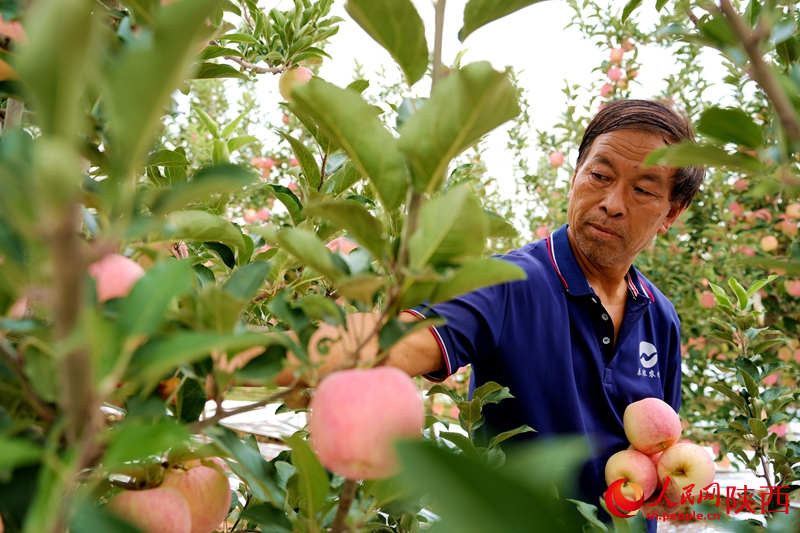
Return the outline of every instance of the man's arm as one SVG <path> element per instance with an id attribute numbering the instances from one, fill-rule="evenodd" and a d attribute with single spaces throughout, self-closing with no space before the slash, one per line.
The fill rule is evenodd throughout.
<path id="1" fill-rule="evenodd" d="M 316 378 L 320 379 L 333 371 L 354 366 L 354 358 L 358 349 L 357 360 L 361 362 L 373 361 L 379 353 L 378 335 L 375 331 L 381 315 L 377 313 L 355 313 L 347 315 L 347 329 L 322 322 L 319 328 L 312 336 L 309 343 L 309 356 L 312 362 L 323 362 L 318 368 Z M 436 372 L 442 368 L 443 360 L 439 346 L 429 328 L 424 328 L 407 335 L 390 348 L 384 364 L 396 367 L 413 376 Z M 288 353 L 288 366 L 275 379 L 277 384 L 283 386 L 292 384 L 296 379 L 295 373 L 300 364 L 295 355 Z M 419 318 L 404 312 L 398 319 L 403 322 L 416 322 Z M 328 338 L 327 353 L 323 356 L 318 349 L 318 342 Z M 311 376 L 301 376 L 300 381 L 307 381 Z"/>

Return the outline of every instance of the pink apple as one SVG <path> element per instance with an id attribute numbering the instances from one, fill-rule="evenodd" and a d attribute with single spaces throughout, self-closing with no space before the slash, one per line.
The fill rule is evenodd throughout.
<path id="1" fill-rule="evenodd" d="M 798 223 L 788 220 L 784 220 L 778 223 L 778 229 L 785 235 L 789 237 L 795 237 L 798 233 Z"/>
<path id="2" fill-rule="evenodd" d="M 760 241 L 760 246 L 764 251 L 768 252 L 772 252 L 778 248 L 778 241 L 776 237 L 771 235 L 768 235 L 763 237 Z"/>
<path id="3" fill-rule="evenodd" d="M 4 21 L 2 14 L 0 14 L 0 36 L 5 36 L 15 41 L 21 42 L 26 42 L 26 35 L 22 25 L 19 21 Z"/>
<path id="4" fill-rule="evenodd" d="M 681 423 L 678 415 L 669 404 L 660 399 L 654 397 L 650 397 L 632 403 L 627 406 L 623 414 L 623 424 L 626 437 L 636 450 L 648 455 L 656 453 L 670 447 L 680 438 L 681 430 Z"/>
<path id="5" fill-rule="evenodd" d="M 744 214 L 744 209 L 740 203 L 735 201 L 730 203 L 729 206 L 729 211 L 736 217 L 742 217 Z"/>
<path id="6" fill-rule="evenodd" d="M 788 280 L 785 282 L 785 286 L 787 293 L 791 296 L 796 297 L 800 297 L 800 279 L 795 279 L 793 280 Z"/>
<path id="7" fill-rule="evenodd" d="M 656 468 L 651 459 L 646 455 L 636 450 L 627 449 L 618 452 L 610 457 L 605 466 L 605 482 L 609 486 L 618 479 L 626 479 L 637 484 L 642 488 L 645 499 L 649 498 L 655 490 L 658 482 L 658 478 Z"/>
<path id="8" fill-rule="evenodd" d="M 638 76 L 639 72 L 638 69 L 634 69 L 627 72 L 627 77 L 629 80 L 633 80 L 634 79 Z"/>
<path id="9" fill-rule="evenodd" d="M 382 366 L 368 369 L 357 369 L 334 372 L 325 377 L 317 388 L 310 404 L 309 427 L 311 445 L 317 453 L 322 464 L 332 471 L 349 479 L 371 479 L 391 476 L 398 470 L 393 444 L 396 439 L 420 437 L 424 422 L 424 407 L 414 382 L 402 371 L 394 367 Z"/>
<path id="10" fill-rule="evenodd" d="M 145 272 L 139 264 L 132 260 L 119 254 L 109 254 L 88 266 L 88 272 L 95 279 L 98 301 L 104 302 L 110 299 L 123 297 L 127 295 L 138 279 L 142 277 Z"/>
<path id="11" fill-rule="evenodd" d="M 713 308 L 715 304 L 715 299 L 714 294 L 710 291 L 706 290 L 701 293 L 700 298 L 700 303 L 701 307 L 708 308 Z"/>
<path id="12" fill-rule="evenodd" d="M 766 376 L 761 380 L 763 384 L 768 386 L 772 386 L 776 384 L 778 380 L 778 375 L 777 373 L 773 373 Z"/>
<path id="13" fill-rule="evenodd" d="M 297 159 L 293 157 L 293 158 L 290 159 L 289 164 L 291 167 L 295 167 L 299 164 Z"/>
<path id="14" fill-rule="evenodd" d="M 312 71 L 305 67 L 301 66 L 286 70 L 281 76 L 279 82 L 279 92 L 287 101 L 291 101 L 291 93 L 294 88 L 306 84 L 313 76 Z"/>
<path id="15" fill-rule="evenodd" d="M 258 216 L 256 210 L 252 209 L 246 209 L 243 214 L 243 218 L 246 223 L 251 224 L 255 222 L 258 218 Z"/>
<path id="16" fill-rule="evenodd" d="M 270 213 L 268 209 L 264 208 L 257 210 L 257 216 L 260 221 L 265 222 L 269 220 L 270 218 Z"/>
<path id="17" fill-rule="evenodd" d="M 542 239 L 546 238 L 549 234 L 549 229 L 548 227 L 543 225 L 538 227 L 537 228 L 535 232 L 536 236 L 540 239 Z"/>
<path id="18" fill-rule="evenodd" d="M 218 458 L 203 460 L 204 464 L 198 461 L 191 462 L 184 468 L 172 468 L 166 473 L 162 486 L 177 490 L 185 499 L 188 504 L 191 520 L 191 533 L 210 533 L 215 531 L 228 514 L 231 500 L 231 490 L 223 468 L 224 463 Z"/>
<path id="19" fill-rule="evenodd" d="M 611 63 L 619 63 L 622 61 L 624 53 L 624 49 L 620 48 L 613 48 L 610 52 L 610 59 L 609 59 Z"/>
<path id="20" fill-rule="evenodd" d="M 688 486 L 693 484 L 692 493 L 695 497 L 714 480 L 715 472 L 714 459 L 705 448 L 689 442 L 680 442 L 666 449 L 660 459 L 657 466 L 659 481 L 664 484 L 666 477 L 670 478 L 669 484 L 666 489 L 666 495 L 672 502 L 680 502 L 681 495 Z"/>
<path id="21" fill-rule="evenodd" d="M 347 255 L 354 249 L 358 247 L 358 244 L 344 237 L 338 237 L 326 243 L 326 247 L 333 253 L 340 252 Z"/>
<path id="22" fill-rule="evenodd" d="M 783 422 L 785 423 L 771 425 L 768 429 L 769 432 L 777 434 L 780 437 L 785 437 L 787 432 L 787 423 Z"/>
<path id="23" fill-rule="evenodd" d="M 734 183 L 733 188 L 738 191 L 743 191 L 747 189 L 748 187 L 748 183 L 746 179 L 742 178 L 740 178 Z"/>
<path id="24" fill-rule="evenodd" d="M 564 154 L 559 151 L 554 151 L 549 154 L 549 160 L 551 167 L 556 168 L 560 167 L 564 161 Z"/>
<path id="25" fill-rule="evenodd" d="M 123 491 L 112 498 L 108 505 L 110 511 L 121 518 L 137 527 L 146 533 L 191 533 L 192 527 L 190 510 L 188 502 L 177 489 L 162 486 L 154 489 Z"/>
<path id="26" fill-rule="evenodd" d="M 604 98 L 608 97 L 614 90 L 615 88 L 614 86 L 608 83 L 606 83 L 601 87 L 600 92 L 601 96 Z"/>
<path id="27" fill-rule="evenodd" d="M 283 114 L 281 118 L 283 124 L 286 125 L 289 123 L 289 116 L 285 114 Z"/>
<path id="28" fill-rule="evenodd" d="M 785 212 L 786 216 L 791 219 L 800 220 L 800 203 L 793 203 L 786 206 Z"/>
<path id="29" fill-rule="evenodd" d="M 627 52 L 631 51 L 635 48 L 632 42 L 628 39 L 627 39 L 623 41 L 621 46 L 623 50 Z"/>
<path id="30" fill-rule="evenodd" d="M 616 66 L 612 66 L 612 67 L 608 69 L 607 74 L 608 78 L 612 81 L 616 81 L 620 79 L 622 75 L 622 72 L 620 68 Z"/>
<path id="31" fill-rule="evenodd" d="M 18 320 L 24 318 L 28 307 L 28 298 L 23 296 L 16 301 L 9 309 L 7 313 L 8 318 Z"/>

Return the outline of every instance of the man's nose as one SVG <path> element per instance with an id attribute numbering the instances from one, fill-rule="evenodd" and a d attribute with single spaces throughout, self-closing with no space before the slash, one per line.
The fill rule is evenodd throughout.
<path id="1" fill-rule="evenodd" d="M 614 217 L 622 215 L 625 211 L 625 197 L 623 188 L 620 184 L 616 184 L 609 188 L 600 205 L 601 209 L 610 217 Z"/>

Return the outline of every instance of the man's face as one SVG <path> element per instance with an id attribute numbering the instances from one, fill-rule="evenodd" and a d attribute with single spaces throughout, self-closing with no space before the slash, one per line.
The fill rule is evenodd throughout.
<path id="1" fill-rule="evenodd" d="M 569 234 L 582 255 L 597 267 L 626 267 L 632 264 L 637 254 L 649 244 L 657 233 L 666 232 L 682 210 L 675 207 L 669 202 L 675 168 L 662 166 L 643 168 L 643 161 L 650 152 L 666 145 L 663 136 L 643 130 L 624 129 L 602 134 L 595 139 L 585 159 L 573 176 L 569 197 L 568 212 Z"/>

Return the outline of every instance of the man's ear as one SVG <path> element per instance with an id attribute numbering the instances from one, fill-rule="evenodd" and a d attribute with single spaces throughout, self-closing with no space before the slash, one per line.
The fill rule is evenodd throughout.
<path id="1" fill-rule="evenodd" d="M 571 198 L 572 192 L 574 188 L 574 184 L 576 179 L 577 173 L 577 169 L 576 169 L 571 179 L 567 197 L 568 201 Z"/>
<path id="2" fill-rule="evenodd" d="M 662 222 L 659 228 L 657 233 L 660 234 L 666 233 L 681 214 L 685 211 L 686 207 L 678 204 L 671 204 L 670 210 L 665 218 Z"/>

